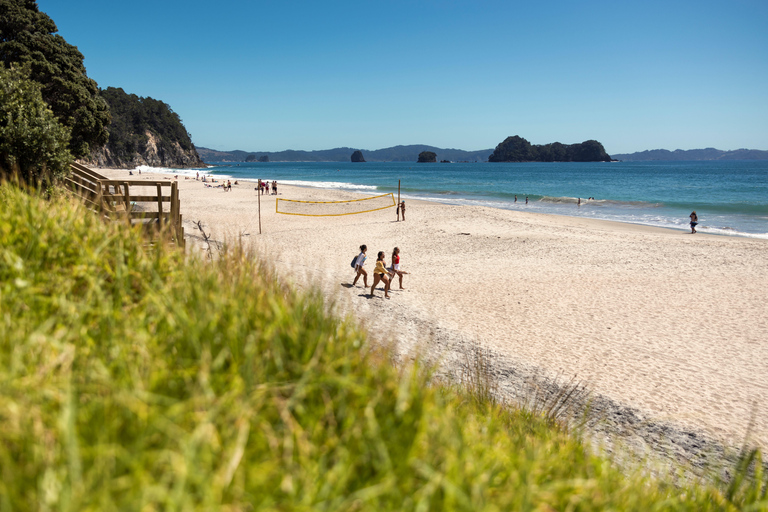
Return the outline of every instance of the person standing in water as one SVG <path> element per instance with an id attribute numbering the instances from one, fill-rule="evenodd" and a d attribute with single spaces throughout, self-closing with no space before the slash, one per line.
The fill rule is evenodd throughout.
<path id="1" fill-rule="evenodd" d="M 690 219 L 691 233 L 697 233 L 696 229 L 695 228 L 698 223 L 698 219 L 697 215 L 695 211 L 694 211 L 689 215 Z"/>
<path id="2" fill-rule="evenodd" d="M 360 246 L 360 252 L 355 262 L 355 268 L 356 276 L 352 284 L 353 288 L 362 274 L 364 282 L 364 287 L 367 288 L 367 273 L 363 267 L 367 258 L 366 253 L 367 247 L 365 244 Z"/>

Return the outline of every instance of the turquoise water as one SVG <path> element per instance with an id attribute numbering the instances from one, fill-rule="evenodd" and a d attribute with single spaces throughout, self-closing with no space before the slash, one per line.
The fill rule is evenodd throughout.
<path id="1" fill-rule="evenodd" d="M 208 169 L 209 173 L 241 180 L 262 179 L 287 184 L 351 190 L 370 195 L 396 191 L 399 181 L 403 198 L 424 199 L 453 204 L 472 205 L 619 221 L 687 230 L 690 212 L 695 209 L 701 221 L 697 231 L 768 239 L 768 161 L 699 162 L 536 163 L 453 163 L 447 164 L 386 163 L 298 162 L 220 164 Z M 579 197 L 583 204 L 576 205 Z"/>

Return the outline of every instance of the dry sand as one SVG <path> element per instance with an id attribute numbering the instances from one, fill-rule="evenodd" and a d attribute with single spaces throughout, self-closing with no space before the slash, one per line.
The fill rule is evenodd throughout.
<path id="1" fill-rule="evenodd" d="M 179 182 L 182 214 L 190 248 L 201 251 L 205 246 L 194 224 L 199 220 L 214 241 L 241 239 L 255 244 L 284 277 L 300 285 L 319 284 L 342 312 L 352 312 L 381 337 L 392 336 L 404 352 L 419 348 L 448 359 L 470 347 L 485 347 L 496 361 L 494 372 L 507 396 L 526 395 L 522 387 L 532 374 L 548 382 L 578 377 L 592 392 L 593 408 L 601 410 L 607 420 L 633 425 L 647 441 L 683 443 L 681 458 L 707 438 L 731 447 L 741 445 L 748 433 L 753 443 L 768 449 L 768 244 L 764 240 L 696 234 L 627 224 L 494 209 L 409 201 L 406 222 L 396 222 L 394 208 L 360 215 L 318 218 L 275 214 L 275 196 L 261 196 L 262 235 L 259 231 L 254 183 L 242 183 L 228 192 L 182 178 Z M 401 247 L 405 291 L 394 288 L 388 301 L 380 288 L 371 299 L 360 283 L 350 289 L 354 275 L 349 263 L 361 243 L 368 246 L 369 285 L 377 252 L 384 249 L 389 263 L 393 246 Z M 281 186 L 278 197 L 311 200 L 336 200 L 361 197 L 347 192 Z M 128 171 L 100 170 L 109 177 L 128 178 Z"/>

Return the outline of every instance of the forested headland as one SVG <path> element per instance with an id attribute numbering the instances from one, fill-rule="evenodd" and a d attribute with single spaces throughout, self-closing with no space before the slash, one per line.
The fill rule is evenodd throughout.
<path id="1" fill-rule="evenodd" d="M 199 167 L 204 165 L 200 159 L 188 133 L 178 115 L 164 102 L 148 97 L 140 97 L 134 94 L 128 94 L 121 88 L 109 87 L 99 93 L 107 101 L 112 117 L 112 122 L 109 128 L 109 138 L 106 145 L 93 152 L 91 160 L 100 166 L 117 167 L 134 167 L 138 165 L 145 165 L 167 167 Z"/>
<path id="2" fill-rule="evenodd" d="M 74 159 L 107 166 L 160 165 L 168 167 L 197 166 L 203 165 L 179 117 L 162 101 L 127 94 L 121 89 L 100 90 L 97 83 L 87 75 L 82 53 L 61 36 L 53 20 L 40 10 L 35 0 L 0 0 L 0 74 L 2 79 L 0 91 L 0 174 L 18 174 L 22 179 L 34 181 L 55 179 L 68 173 L 68 164 Z"/>

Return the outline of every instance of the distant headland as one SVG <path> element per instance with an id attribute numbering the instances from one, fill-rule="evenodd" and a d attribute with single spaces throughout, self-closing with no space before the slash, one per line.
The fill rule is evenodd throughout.
<path id="1" fill-rule="evenodd" d="M 617 160 L 626 161 L 663 160 L 669 161 L 730 160 L 768 160 L 768 151 L 744 149 L 732 151 L 724 151 L 711 148 L 703 149 L 670 151 L 662 149 L 651 150 L 627 154 L 618 154 L 608 155 L 599 141 L 590 140 L 577 144 L 566 145 L 557 142 L 544 145 L 533 145 L 521 137 L 515 136 L 506 139 L 494 149 L 485 149 L 473 151 L 440 148 L 426 145 L 403 145 L 375 150 L 362 150 L 346 147 L 313 151 L 291 150 L 272 152 L 259 151 L 253 152 L 240 150 L 220 151 L 197 146 L 196 150 L 204 162 L 349 162 L 353 153 L 365 154 L 364 160 L 368 162 L 417 162 L 420 154 L 424 152 L 434 152 L 438 162 L 514 162 L 531 161 L 554 162 L 613 161 Z"/>
<path id="2" fill-rule="evenodd" d="M 721 160 L 768 160 L 768 151 L 749 149 L 741 149 L 728 151 L 720 150 L 713 148 L 685 150 L 678 149 L 673 151 L 662 149 L 649 150 L 628 154 L 617 154 L 613 155 L 616 159 L 624 161 L 698 161 Z"/>

